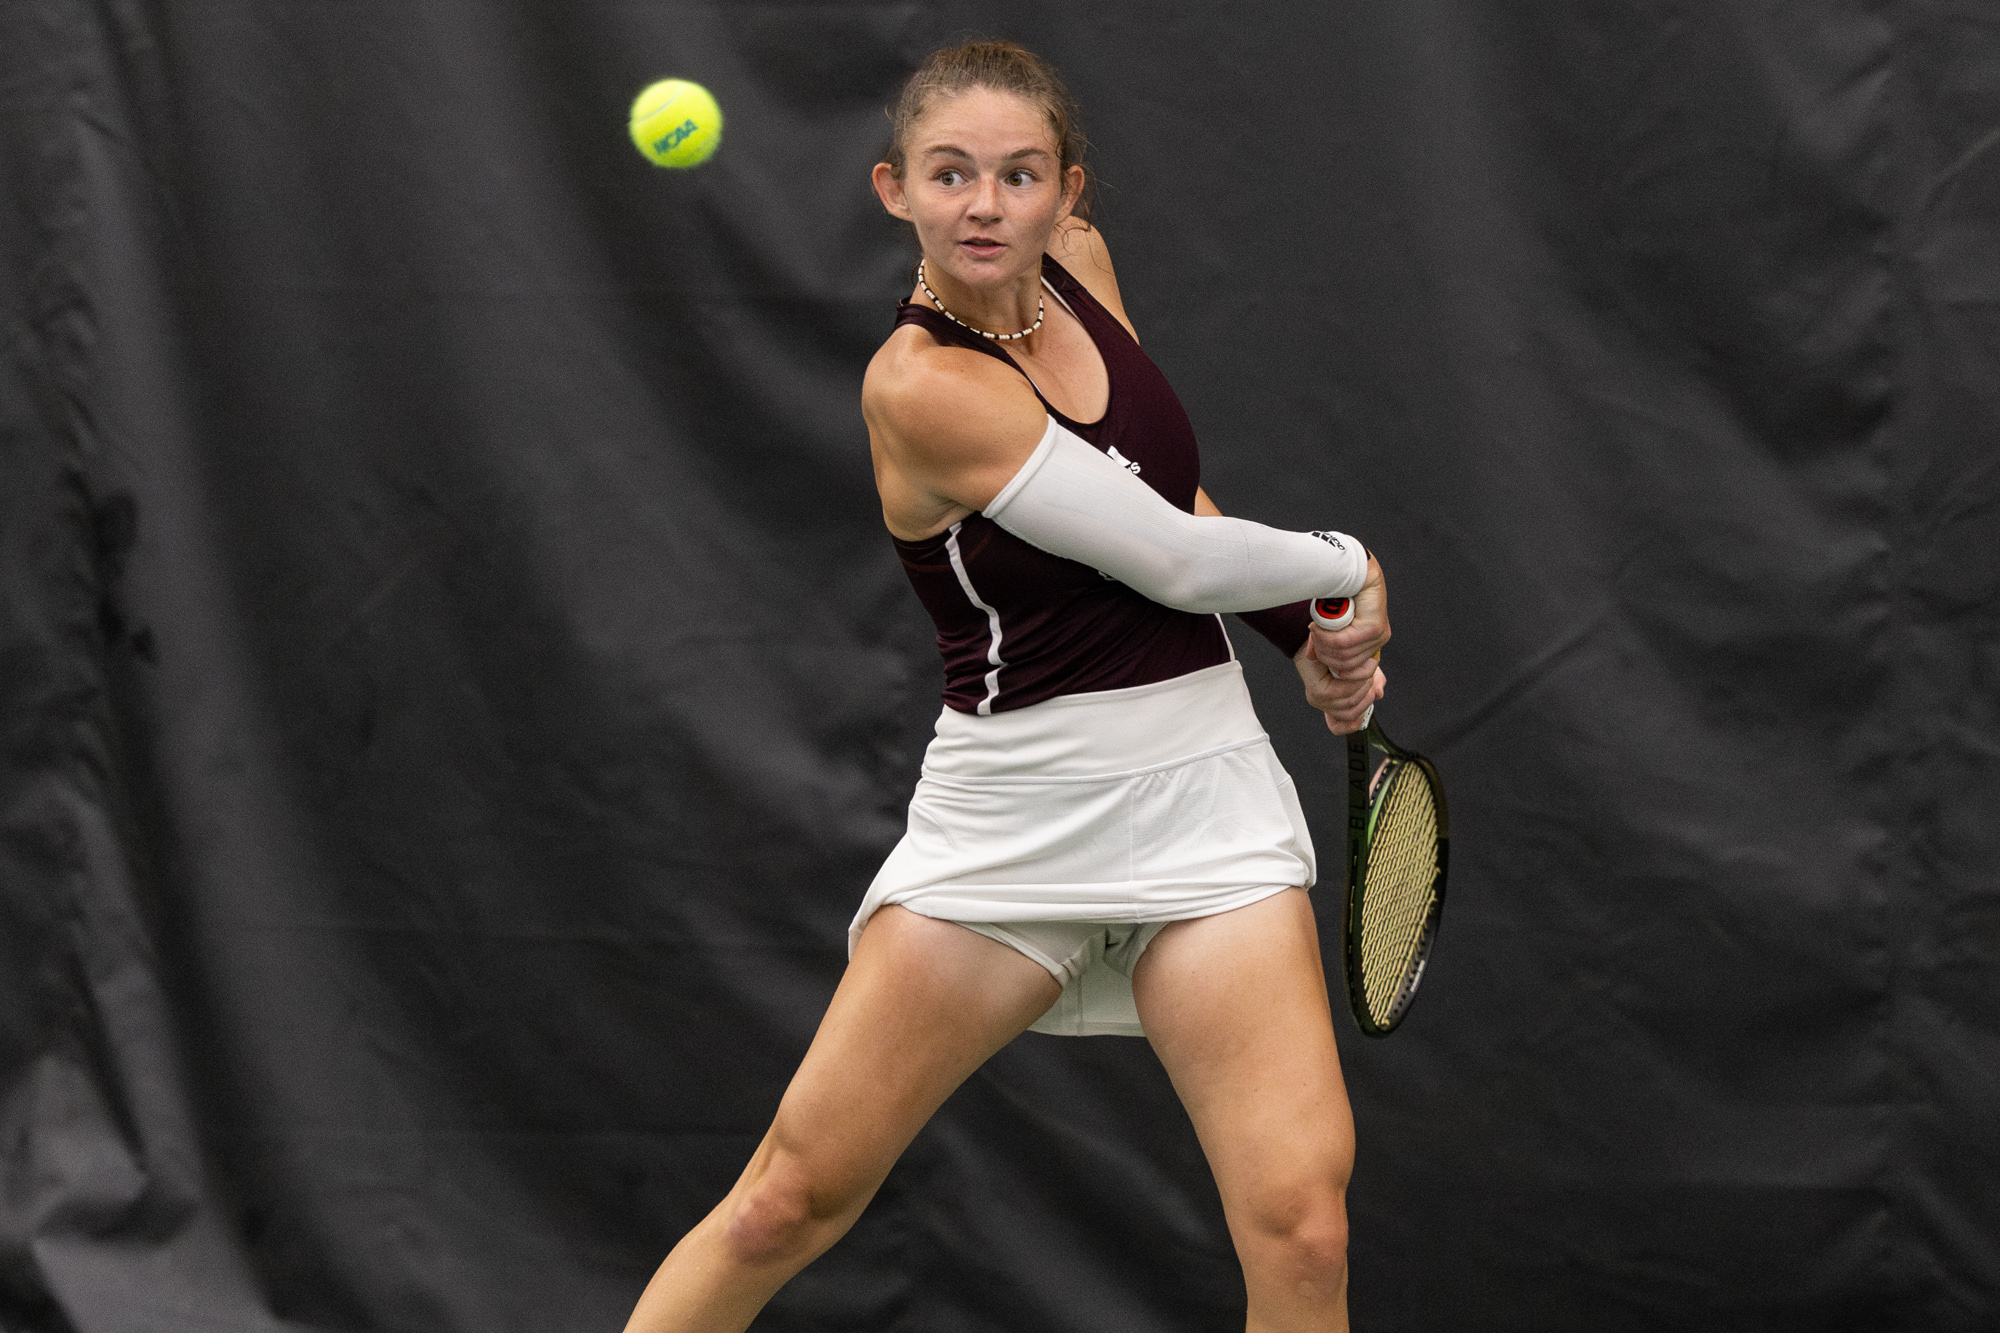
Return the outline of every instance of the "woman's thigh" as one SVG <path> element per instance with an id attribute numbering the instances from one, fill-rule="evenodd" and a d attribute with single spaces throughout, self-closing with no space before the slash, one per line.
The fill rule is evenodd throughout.
<path id="1" fill-rule="evenodd" d="M 1047 970 L 1014 950 L 959 926 L 891 906 L 872 916 L 802 1064 L 788 1087 L 758 1159 L 783 1156 L 810 1181 L 812 1189 L 836 1197 L 871 1191 L 933 1112 L 962 1081 L 1052 1004 L 1060 989 Z"/>
<path id="2" fill-rule="evenodd" d="M 1143 1024 L 1194 1123 L 1233 1222 L 1282 1226 L 1292 1208 L 1309 1205 L 1312 1195 L 1345 1190 L 1355 1151 L 1352 1116 L 1341 1075 L 1323 967 L 1309 897 L 1293 888 L 1236 911 L 1172 924 L 1160 932 L 1134 970 L 1134 992 Z"/>

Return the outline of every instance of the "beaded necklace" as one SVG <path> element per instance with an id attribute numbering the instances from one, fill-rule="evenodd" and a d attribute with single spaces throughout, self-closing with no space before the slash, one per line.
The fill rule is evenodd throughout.
<path id="1" fill-rule="evenodd" d="M 1045 303 L 1038 293 L 1038 315 L 1031 326 L 1016 333 L 998 334 L 976 328 L 952 313 L 929 287 L 925 279 L 924 261 L 920 260 L 917 271 L 917 280 L 922 291 L 936 306 L 939 312 L 955 323 L 989 340 L 1006 341 L 1023 338 L 1037 332 L 1044 322 Z"/>

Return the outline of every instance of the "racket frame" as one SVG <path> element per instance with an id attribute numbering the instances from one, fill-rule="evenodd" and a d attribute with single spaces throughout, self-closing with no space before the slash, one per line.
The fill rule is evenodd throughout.
<path id="1" fill-rule="evenodd" d="M 1395 745 L 1372 717 L 1365 726 L 1347 736 L 1348 778 L 1347 888 L 1342 957 L 1351 1010 L 1362 1034 L 1380 1039 L 1392 1033 L 1408 1013 L 1436 937 L 1445 897 L 1449 847 L 1449 825 L 1443 785 L 1434 766 L 1424 757 Z M 1414 765 L 1423 775 L 1435 804 L 1438 837 L 1432 901 L 1412 964 L 1397 991 L 1385 1021 L 1376 1021 L 1368 1005 L 1360 957 L 1367 862 L 1373 842 L 1375 807 L 1369 751 L 1371 746 L 1384 752 L 1386 763 Z"/>

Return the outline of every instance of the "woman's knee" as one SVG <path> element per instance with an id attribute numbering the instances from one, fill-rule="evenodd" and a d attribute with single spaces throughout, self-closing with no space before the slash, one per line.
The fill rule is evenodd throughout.
<path id="1" fill-rule="evenodd" d="M 1343 1181 L 1328 1179 L 1297 1181 L 1259 1191 L 1239 1210 L 1238 1230 L 1250 1233 L 1243 1238 L 1266 1257 L 1300 1277 L 1344 1272 L 1348 1239 L 1348 1226 Z"/>
<path id="2" fill-rule="evenodd" d="M 852 1197 L 854 1192 L 815 1179 L 806 1165 L 786 1156 L 776 1156 L 754 1171 L 740 1188 L 735 1206 L 729 1214 L 724 1233 L 730 1252 L 739 1262 L 754 1266 L 786 1261 L 805 1262 L 832 1243 L 857 1214 L 865 1199 Z"/>

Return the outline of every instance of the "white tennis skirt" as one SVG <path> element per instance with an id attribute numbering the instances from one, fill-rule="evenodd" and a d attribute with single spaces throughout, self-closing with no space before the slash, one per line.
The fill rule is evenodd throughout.
<path id="1" fill-rule="evenodd" d="M 1315 879 L 1313 849 L 1295 791 L 1257 719 L 1238 664 L 1232 661 L 1151 685 L 1059 697 L 1021 709 L 981 717 L 944 709 L 909 808 L 906 834 L 879 870 L 849 929 L 850 954 L 875 909 L 891 903 L 933 918 L 965 922 L 1167 922 L 1227 912 Z M 1126 976 L 1100 961 L 1069 985 L 1037 1029 L 1069 1034 L 1142 1032 Z"/>

